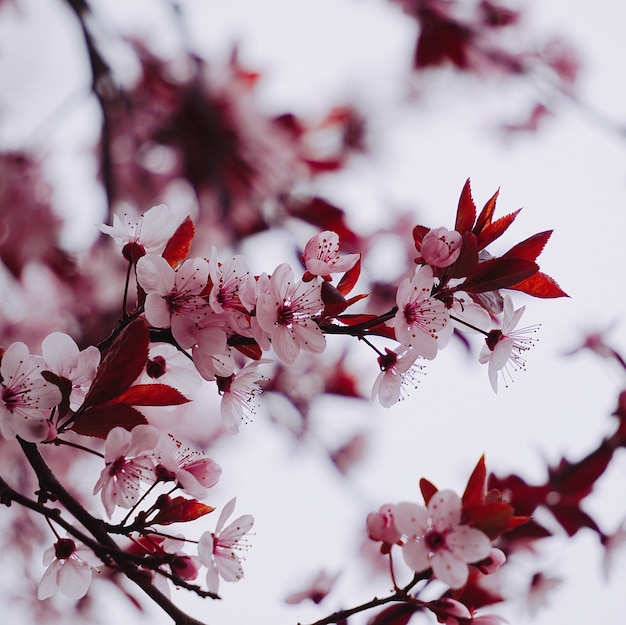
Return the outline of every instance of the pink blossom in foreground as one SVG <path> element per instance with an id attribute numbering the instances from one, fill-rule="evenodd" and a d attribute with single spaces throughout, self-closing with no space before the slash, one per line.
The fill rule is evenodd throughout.
<path id="1" fill-rule="evenodd" d="M 75 411 L 81 406 L 95 376 L 101 357 L 99 349 L 92 345 L 81 352 L 76 343 L 69 335 L 59 332 L 55 332 L 48 335 L 42 343 L 42 352 L 45 368 L 58 376 L 67 380 L 71 383 L 70 408 Z"/>
<path id="2" fill-rule="evenodd" d="M 248 312 L 240 297 L 240 291 L 245 291 L 245 285 L 248 280 L 252 280 L 248 266 L 244 257 L 240 255 L 233 256 L 223 263 L 218 262 L 217 249 L 213 246 L 209 266 L 212 286 L 209 296 L 209 304 L 216 313 L 227 313 L 232 319 L 232 323 L 236 326 L 249 326 L 244 320 L 243 312 Z"/>
<path id="3" fill-rule="evenodd" d="M 519 370 L 524 370 L 526 366 L 526 361 L 522 354 L 531 348 L 537 340 L 527 335 L 536 333 L 538 326 L 532 326 L 515 330 L 526 307 L 514 309 L 511 297 L 507 294 L 504 298 L 504 311 L 502 329 L 492 330 L 485 340 L 485 344 L 479 355 L 479 362 L 483 364 L 488 363 L 488 375 L 493 391 L 497 392 L 498 373 L 502 374 L 506 387 L 512 379 L 512 373 Z"/>
<path id="4" fill-rule="evenodd" d="M 480 530 L 461 524 L 462 505 L 460 497 L 451 490 L 443 490 L 434 494 L 430 500 L 427 509 L 413 503 L 403 502 L 395 506 L 395 522 L 397 527 L 406 537 L 406 542 L 403 546 L 403 556 L 408 566 L 417 573 L 432 568 L 435 577 L 455 589 L 463 587 L 467 581 L 469 572 L 467 564 L 477 562 L 489 556 L 491 543 L 488 537 Z"/>
<path id="5" fill-rule="evenodd" d="M 240 371 L 227 377 L 218 377 L 218 388 L 222 395 L 221 406 L 221 415 L 223 424 L 226 430 L 234 434 L 238 431 L 240 423 L 246 419 L 250 413 L 254 413 L 256 408 L 255 397 L 263 391 L 259 382 L 265 378 L 258 371 L 259 365 L 271 362 L 268 358 L 247 363 Z"/>
<path id="6" fill-rule="evenodd" d="M 420 365 L 414 364 L 420 355 L 417 351 L 411 348 L 403 347 L 396 351 L 385 348 L 386 354 L 378 357 L 378 363 L 381 371 L 375 381 L 372 390 L 372 398 L 378 398 L 383 407 L 390 407 L 401 399 L 403 389 L 408 383 L 414 387 L 418 384 L 414 376 L 424 368 Z"/>
<path id="7" fill-rule="evenodd" d="M 115 427 L 109 433 L 106 439 L 104 449 L 104 456 L 105 466 L 94 488 L 93 494 L 101 492 L 101 499 L 108 516 L 112 516 L 115 507 L 131 508 L 139 499 L 141 482 L 156 481 L 157 448 L 159 444 L 160 433 L 155 427 L 148 425 L 138 425 L 133 428 L 131 433 L 121 427 Z"/>
<path id="8" fill-rule="evenodd" d="M 103 224 L 97 225 L 100 230 L 114 239 L 117 245 L 121 247 L 125 258 L 130 261 L 135 261 L 146 254 L 161 254 L 164 250 L 167 243 L 182 221 L 181 217 L 168 207 L 164 205 L 156 205 L 139 217 L 137 221 L 130 219 L 125 214 L 122 218 L 115 213 L 113 217 L 113 226 Z"/>
<path id="9" fill-rule="evenodd" d="M 2 357 L 0 368 L 1 381 L 0 386 L 0 435 L 9 441 L 17 435 L 30 442 L 40 442 L 52 435 L 54 429 L 49 420 L 51 410 L 61 402 L 62 396 L 58 387 L 46 381 L 41 374 L 42 370 L 36 357 L 31 356 L 25 343 L 17 342 L 9 346 Z"/>
<path id="10" fill-rule="evenodd" d="M 339 576 L 338 574 L 332 575 L 323 570 L 315 576 L 305 588 L 289 595 L 285 599 L 285 603 L 292 605 L 300 603 L 308 599 L 312 601 L 316 605 L 321 603 L 329 593 Z"/>
<path id="11" fill-rule="evenodd" d="M 90 549 L 82 545 L 78 547 L 72 539 L 60 539 L 43 553 L 43 563 L 47 568 L 38 584 L 38 598 L 42 600 L 53 596 L 58 590 L 71 599 L 77 600 L 87 594 L 92 578 L 93 569 L 102 563 Z"/>
<path id="12" fill-rule="evenodd" d="M 145 304 L 145 315 L 149 324 L 157 328 L 170 328 L 178 344 L 185 349 L 190 347 L 196 343 L 196 327 L 208 308 L 208 303 L 200 295 L 207 286 L 209 274 L 209 264 L 202 258 L 187 259 L 177 270 L 173 269 L 165 259 L 158 255 L 150 254 L 139 259 L 137 266 L 137 280 L 147 294 Z"/>
<path id="13" fill-rule="evenodd" d="M 198 555 L 202 564 L 207 567 L 207 585 L 210 592 L 218 593 L 219 589 L 219 577 L 228 582 L 235 582 L 243 578 L 243 570 L 240 557 L 236 552 L 242 548 L 242 540 L 246 533 L 252 528 L 254 521 L 252 515 L 242 515 L 224 528 L 225 522 L 234 510 L 237 498 L 233 498 L 224 507 L 218 520 L 215 532 L 204 532 L 200 538 L 198 546 Z"/>
<path id="14" fill-rule="evenodd" d="M 396 296 L 396 303 L 398 310 L 394 318 L 393 324 L 397 340 L 403 345 L 413 347 L 423 358 L 434 359 L 438 350 L 437 340 L 440 332 L 448 325 L 448 313 L 444 303 L 430 296 L 433 285 L 433 271 L 430 266 L 424 265 L 416 270 L 412 280 L 406 279 L 400 283 Z"/>
<path id="15" fill-rule="evenodd" d="M 202 452 L 185 447 L 182 443 L 168 434 L 162 436 L 159 448 L 159 466 L 156 473 L 163 479 L 163 472 L 169 473 L 172 479 L 176 480 L 185 492 L 196 498 L 205 498 L 208 489 L 215 485 L 218 481 L 222 471 L 220 466 L 211 459 L 205 456 Z"/>
<path id="16" fill-rule="evenodd" d="M 329 276 L 333 273 L 344 273 L 352 269 L 359 259 L 359 254 L 339 255 L 339 237 L 334 231 L 325 231 L 309 239 L 305 247 L 302 259 L 309 274 L 313 276 Z"/>
<path id="17" fill-rule="evenodd" d="M 428 265 L 438 267 L 447 267 L 453 264 L 458 258 L 461 251 L 462 241 L 462 237 L 460 233 L 456 231 L 450 231 L 443 227 L 432 229 L 422 238 L 420 254 L 424 262 Z"/>
<path id="18" fill-rule="evenodd" d="M 256 308 L 256 319 L 261 329 L 268 334 L 277 357 L 285 364 L 292 364 L 302 349 L 315 353 L 320 353 L 326 348 L 326 340 L 319 327 L 312 318 L 320 314 L 324 307 L 321 297 L 321 281 L 317 279 L 308 283 L 296 281 L 291 267 L 284 263 L 277 267 L 270 279 L 268 292 L 259 295 Z"/>

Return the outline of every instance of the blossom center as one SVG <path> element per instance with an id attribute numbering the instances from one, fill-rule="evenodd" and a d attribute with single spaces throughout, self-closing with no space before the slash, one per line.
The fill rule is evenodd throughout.
<path id="1" fill-rule="evenodd" d="M 446 548 L 446 542 L 445 533 L 441 532 L 437 530 L 433 530 L 425 535 L 424 540 L 430 551 L 435 553 L 442 550 Z"/>

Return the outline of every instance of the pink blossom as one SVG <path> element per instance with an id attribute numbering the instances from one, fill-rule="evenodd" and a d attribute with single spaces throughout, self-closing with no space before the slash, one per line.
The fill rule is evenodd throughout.
<path id="1" fill-rule="evenodd" d="M 186 349 L 195 344 L 197 339 L 197 325 L 206 313 L 208 304 L 201 294 L 207 286 L 209 274 L 209 263 L 201 258 L 188 259 L 175 271 L 162 256 L 151 254 L 140 258 L 137 264 L 137 280 L 147 294 L 145 304 L 145 315 L 149 324 L 157 328 L 171 328 L 174 337 L 180 346 Z"/>
<path id="2" fill-rule="evenodd" d="M 38 588 L 38 598 L 42 600 L 51 597 L 58 590 L 71 599 L 77 600 L 87 594 L 92 578 L 93 571 L 101 562 L 90 549 L 82 545 L 77 547 L 72 539 L 60 539 L 43 553 L 43 563 L 47 568 L 40 581 Z"/>
<path id="3" fill-rule="evenodd" d="M 207 567 L 207 585 L 210 592 L 218 593 L 220 577 L 228 582 L 235 582 L 243 578 L 243 570 L 240 557 L 236 552 L 243 547 L 242 539 L 252 527 L 254 522 L 252 515 L 242 515 L 224 528 L 225 522 L 234 510 L 236 498 L 232 498 L 224 507 L 218 520 L 215 532 L 204 532 L 200 538 L 198 546 L 198 555 L 203 565 Z"/>
<path id="4" fill-rule="evenodd" d="M 497 392 L 498 373 L 501 373 L 507 387 L 512 378 L 512 372 L 525 369 L 526 361 L 522 354 L 533 346 L 537 340 L 527 335 L 537 333 L 538 325 L 519 329 L 515 329 L 526 307 L 514 310 L 512 300 L 508 294 L 504 298 L 504 311 L 502 329 L 491 330 L 479 355 L 479 363 L 488 363 L 488 375 L 493 390 Z"/>
<path id="5" fill-rule="evenodd" d="M 389 546 L 400 542 L 402 534 L 396 526 L 394 518 L 394 511 L 395 507 L 391 504 L 386 504 L 380 507 L 379 511 L 368 514 L 366 521 L 367 532 L 370 539 L 376 541 L 381 541 Z"/>
<path id="6" fill-rule="evenodd" d="M 484 574 L 491 574 L 498 570 L 506 561 L 506 555 L 502 550 L 492 547 L 488 556 L 483 560 L 474 564 L 474 566 Z"/>
<path id="7" fill-rule="evenodd" d="M 323 570 L 315 576 L 305 588 L 289 595 L 285 599 L 286 603 L 292 605 L 298 604 L 307 599 L 311 600 L 316 605 L 321 603 L 329 593 L 339 576 L 338 574 L 332 575 Z"/>
<path id="8" fill-rule="evenodd" d="M 217 483 L 221 474 L 221 467 L 215 462 L 200 452 L 183 446 L 181 442 L 169 434 L 161 437 L 159 448 L 159 466 L 156 473 L 163 479 L 163 472 L 171 474 L 171 478 L 176 480 L 185 492 L 196 498 L 205 498 L 207 490 Z"/>
<path id="9" fill-rule="evenodd" d="M 438 350 L 437 340 L 439 334 L 446 326 L 448 322 L 448 313 L 444 303 L 430 296 L 433 285 L 433 270 L 428 264 L 417 269 L 412 279 L 405 279 L 400 283 L 396 296 L 396 304 L 398 309 L 393 322 L 397 339 L 401 344 L 413 347 L 423 358 L 434 359 Z"/>
<path id="10" fill-rule="evenodd" d="M 53 428 L 50 421 L 50 410 L 61 402 L 62 396 L 58 387 L 46 381 L 41 375 L 41 368 L 36 357 L 31 356 L 25 343 L 17 342 L 9 346 L 2 357 L 0 368 L 1 381 L 0 386 L 0 434 L 7 440 L 13 439 L 17 435 L 30 442 L 40 442 L 47 439 L 52 433 Z"/>
<path id="11" fill-rule="evenodd" d="M 416 350 L 405 346 L 397 351 L 385 348 L 386 354 L 377 358 L 381 371 L 374 383 L 372 390 L 372 398 L 378 397 L 382 406 L 389 408 L 401 399 L 403 389 L 408 383 L 415 387 L 417 382 L 414 376 L 424 368 L 414 362 L 421 356 Z"/>
<path id="12" fill-rule="evenodd" d="M 458 258 L 461 251 L 462 241 L 462 237 L 460 233 L 456 231 L 450 231 L 443 227 L 432 229 L 422 238 L 420 253 L 425 263 L 431 266 L 440 267 L 447 267 L 453 264 Z"/>
<path id="13" fill-rule="evenodd" d="M 312 318 L 321 313 L 324 307 L 321 297 L 321 282 L 319 278 L 307 283 L 295 281 L 293 271 L 288 264 L 284 263 L 276 268 L 269 281 L 269 291 L 260 295 L 257 301 L 256 318 L 261 329 L 268 334 L 277 357 L 285 364 L 293 364 L 301 349 L 315 353 L 320 353 L 325 349 L 326 340 L 319 327 Z"/>
<path id="14" fill-rule="evenodd" d="M 403 556 L 408 566 L 418 574 L 432 567 L 434 576 L 453 588 L 460 588 L 465 585 L 469 573 L 467 564 L 480 561 L 489 556 L 491 545 L 489 538 L 480 530 L 461 524 L 462 503 L 460 497 L 449 489 L 434 493 L 426 509 L 414 503 L 403 502 L 395 506 L 395 520 L 397 528 L 406 536 L 406 542 L 403 546 Z"/>
<path id="15" fill-rule="evenodd" d="M 359 254 L 350 254 L 342 256 L 339 255 L 339 237 L 334 231 L 325 231 L 309 239 L 305 247 L 302 259 L 309 274 L 313 276 L 329 276 L 333 273 L 343 273 L 349 271 L 357 262 L 359 258 Z"/>
<path id="16" fill-rule="evenodd" d="M 158 459 L 157 449 L 159 442 L 160 433 L 155 427 L 148 425 L 137 425 L 129 432 L 121 427 L 115 427 L 109 433 L 106 439 L 104 449 L 104 456 L 105 466 L 94 488 L 94 494 L 101 492 L 102 502 L 109 517 L 113 514 L 115 507 L 131 508 L 139 499 L 141 482 L 156 481 L 155 469 Z"/>
<path id="17" fill-rule="evenodd" d="M 254 413 L 256 407 L 255 402 L 256 395 L 263 392 L 259 382 L 265 378 L 258 371 L 259 365 L 271 362 L 268 358 L 247 363 L 240 371 L 227 377 L 218 378 L 218 388 L 222 395 L 221 406 L 222 422 L 227 431 L 234 433 L 238 431 L 240 423 L 247 418 L 250 413 Z"/>
<path id="18" fill-rule="evenodd" d="M 97 225 L 100 230 L 113 238 L 118 246 L 122 247 L 124 256 L 128 261 L 136 261 L 145 254 L 161 254 L 164 250 L 167 243 L 182 221 L 181 217 L 168 207 L 164 205 L 158 205 L 151 208 L 136 221 L 130 220 L 126 214 L 121 217 L 116 214 L 113 217 L 113 227 L 103 224 Z"/>
<path id="19" fill-rule="evenodd" d="M 60 377 L 67 380 L 71 383 L 70 408 L 75 411 L 81 406 L 95 376 L 101 358 L 99 349 L 94 346 L 89 346 L 81 352 L 76 343 L 69 335 L 57 331 L 48 335 L 42 343 L 42 351 L 45 368 Z"/>

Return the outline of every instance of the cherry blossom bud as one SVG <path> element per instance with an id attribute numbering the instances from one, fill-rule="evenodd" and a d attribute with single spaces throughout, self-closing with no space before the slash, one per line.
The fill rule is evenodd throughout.
<path id="1" fill-rule="evenodd" d="M 461 252 L 462 240 L 461 234 L 456 231 L 449 231 L 444 227 L 440 227 L 429 231 L 424 237 L 421 243 L 421 256 L 426 264 L 437 267 L 447 267 L 453 264 L 458 258 Z"/>

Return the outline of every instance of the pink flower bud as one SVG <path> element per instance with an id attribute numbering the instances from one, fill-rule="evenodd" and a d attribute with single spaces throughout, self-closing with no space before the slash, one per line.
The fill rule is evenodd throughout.
<path id="1" fill-rule="evenodd" d="M 424 237 L 421 243 L 421 254 L 423 259 L 426 264 L 437 267 L 447 267 L 453 264 L 458 258 L 461 252 L 462 240 L 461 234 L 456 231 L 449 231 L 444 227 L 440 227 L 429 231 Z"/>

